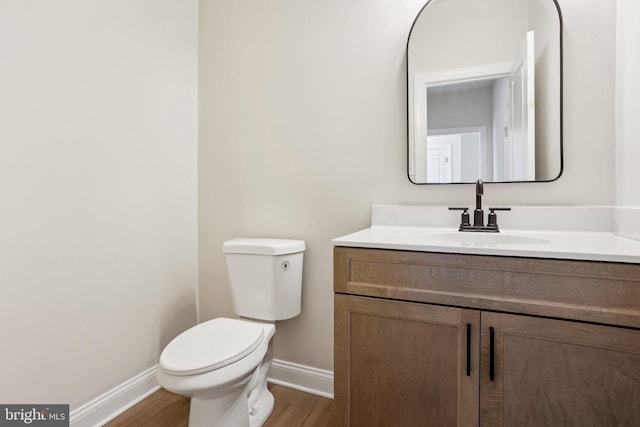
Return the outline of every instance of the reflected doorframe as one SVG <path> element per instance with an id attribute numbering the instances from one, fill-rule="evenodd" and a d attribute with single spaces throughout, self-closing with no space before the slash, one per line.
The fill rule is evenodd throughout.
<path id="1" fill-rule="evenodd" d="M 413 106 L 413 112 L 409 109 L 409 114 L 413 113 L 413 122 L 409 121 L 408 134 L 413 136 L 414 144 L 408 144 L 408 154 L 409 176 L 413 183 L 428 183 L 426 168 L 420 168 L 416 166 L 416 162 L 420 163 L 422 159 L 427 159 L 426 135 L 428 135 L 427 124 L 427 97 L 426 92 L 428 88 L 446 85 L 452 82 L 469 82 L 495 79 L 509 76 L 513 68 L 513 62 L 500 62 L 502 63 L 489 64 L 467 68 L 415 74 L 413 79 L 409 79 L 410 86 L 408 90 L 408 107 Z M 424 144 L 415 143 L 422 140 Z"/>

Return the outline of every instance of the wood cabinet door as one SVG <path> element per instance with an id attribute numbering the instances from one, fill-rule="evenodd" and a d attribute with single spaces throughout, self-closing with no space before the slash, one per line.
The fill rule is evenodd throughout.
<path id="1" fill-rule="evenodd" d="M 480 313 L 476 311 L 383 299 L 335 294 L 335 399 L 337 424 L 341 426 L 366 427 L 478 426 L 478 399 L 479 335 Z"/>
<path id="2" fill-rule="evenodd" d="M 640 426 L 640 331 L 636 330 L 541 318 L 483 312 L 481 318 L 480 426 L 502 426 L 537 427 L 570 426 L 583 427 L 598 426 L 605 427 Z M 493 367 L 493 380 L 489 377 Z M 491 356 L 493 343 L 493 361 Z"/>

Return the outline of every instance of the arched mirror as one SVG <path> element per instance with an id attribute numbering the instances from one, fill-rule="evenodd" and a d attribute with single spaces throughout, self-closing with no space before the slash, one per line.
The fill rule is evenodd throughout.
<path id="1" fill-rule="evenodd" d="M 408 176 L 414 184 L 451 183 L 470 183 L 480 179 L 486 182 L 523 182 L 556 180 L 562 172 L 562 27 L 560 11 L 555 0 L 429 0 L 418 14 L 411 29 L 407 45 L 408 151 Z"/>

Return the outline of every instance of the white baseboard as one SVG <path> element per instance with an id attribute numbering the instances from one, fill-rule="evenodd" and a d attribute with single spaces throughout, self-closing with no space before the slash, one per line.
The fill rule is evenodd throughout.
<path id="1" fill-rule="evenodd" d="M 268 381 L 272 383 L 305 392 L 333 399 L 334 377 L 333 372 L 295 363 L 274 359 L 269 374 Z"/>
<path id="2" fill-rule="evenodd" d="M 150 368 L 101 395 L 84 405 L 76 409 L 70 413 L 70 427 L 91 427 L 102 426 L 107 422 L 128 409 L 160 388 L 156 380 L 157 365 Z"/>

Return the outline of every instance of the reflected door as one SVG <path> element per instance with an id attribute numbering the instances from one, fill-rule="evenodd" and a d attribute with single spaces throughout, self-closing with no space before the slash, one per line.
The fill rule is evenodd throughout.
<path id="1" fill-rule="evenodd" d="M 451 146 L 435 147 L 427 147 L 427 181 L 433 183 L 448 183 L 452 182 L 451 151 Z"/>
<path id="2" fill-rule="evenodd" d="M 431 183 L 472 182 L 485 178 L 482 173 L 482 157 L 484 153 L 482 146 L 482 131 L 467 129 L 446 129 L 439 130 L 440 134 L 428 135 L 427 140 L 426 160 L 427 170 L 427 180 Z"/>

